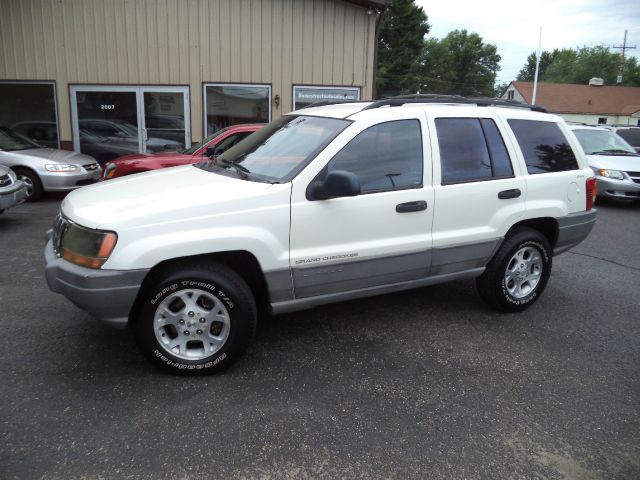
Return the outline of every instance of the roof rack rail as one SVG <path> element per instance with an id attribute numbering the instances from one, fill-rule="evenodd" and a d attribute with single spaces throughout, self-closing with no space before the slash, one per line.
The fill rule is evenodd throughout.
<path id="1" fill-rule="evenodd" d="M 466 97 L 458 95 L 426 94 L 419 94 L 415 95 L 407 95 L 388 98 L 376 101 L 363 108 L 363 111 L 387 106 L 391 107 L 414 103 L 470 104 L 480 106 L 501 106 L 517 108 L 524 108 L 539 112 L 547 113 L 547 109 L 539 105 L 532 105 L 512 100 L 484 97 Z"/>
<path id="2" fill-rule="evenodd" d="M 315 102 L 305 106 L 298 109 L 296 110 L 299 110 L 316 107 L 331 105 L 336 105 L 346 103 L 370 103 L 370 101 L 362 100 L 349 100 L 345 101 L 321 101 Z"/>

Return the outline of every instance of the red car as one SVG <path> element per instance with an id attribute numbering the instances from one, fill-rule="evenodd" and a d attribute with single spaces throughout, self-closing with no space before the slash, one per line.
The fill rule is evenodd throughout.
<path id="1" fill-rule="evenodd" d="M 203 141 L 193 145 L 187 150 L 175 152 L 161 152 L 149 154 L 134 154 L 122 156 L 107 163 L 104 169 L 103 180 L 109 179 L 152 170 L 201 162 L 213 155 L 220 155 L 246 137 L 261 128 L 264 124 L 240 124 L 224 128 L 207 137 Z"/>

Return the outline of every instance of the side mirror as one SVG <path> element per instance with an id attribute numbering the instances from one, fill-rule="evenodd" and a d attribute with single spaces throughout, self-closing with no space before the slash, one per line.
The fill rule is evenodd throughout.
<path id="1" fill-rule="evenodd" d="M 328 173 L 324 180 L 319 180 L 312 183 L 307 190 L 307 199 L 312 200 L 323 200 L 342 197 L 350 197 L 359 195 L 361 191 L 361 187 L 358 177 L 351 172 L 340 170 L 335 170 Z"/>

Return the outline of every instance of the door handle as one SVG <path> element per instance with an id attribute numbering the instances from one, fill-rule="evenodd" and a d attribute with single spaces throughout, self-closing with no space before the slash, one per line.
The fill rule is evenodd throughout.
<path id="1" fill-rule="evenodd" d="M 520 189 L 508 189 L 510 190 L 505 190 L 498 193 L 498 198 L 501 199 L 507 199 L 520 197 L 521 193 Z"/>
<path id="2" fill-rule="evenodd" d="M 396 212 L 401 213 L 406 213 L 411 212 L 422 211 L 427 209 L 427 201 L 415 201 L 403 203 L 396 205 Z"/>

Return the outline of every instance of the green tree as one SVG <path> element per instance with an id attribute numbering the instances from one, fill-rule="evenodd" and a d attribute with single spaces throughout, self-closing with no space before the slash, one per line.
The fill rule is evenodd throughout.
<path id="1" fill-rule="evenodd" d="M 536 64 L 536 52 L 532 52 L 527 58 L 527 62 L 517 76 L 517 80 L 522 81 L 532 81 L 534 80 Z M 557 55 L 559 54 L 560 50 L 556 49 L 551 52 L 547 51 L 541 52 L 541 55 L 539 69 L 539 78 L 543 77 L 547 69 Z"/>
<path id="2" fill-rule="evenodd" d="M 497 47 L 492 44 L 485 44 L 480 36 L 475 33 L 470 33 L 466 30 L 454 30 L 441 40 L 432 38 L 425 41 L 423 55 L 421 60 L 423 84 L 422 90 L 427 92 L 471 96 L 493 96 L 497 72 L 500 68 L 499 63 L 501 58 L 497 51 Z"/>
<path id="3" fill-rule="evenodd" d="M 615 85 L 622 59 L 620 53 L 611 51 L 607 46 L 586 47 L 548 51 L 542 52 L 538 80 L 545 82 L 564 83 L 587 84 L 591 78 L 596 77 L 603 78 L 606 85 Z M 640 86 L 640 67 L 636 58 L 632 57 L 626 60 L 623 78 L 623 85 L 632 86 Z M 535 69 L 535 53 L 531 53 L 526 62 L 516 78 L 523 81 L 533 81 Z"/>
<path id="4" fill-rule="evenodd" d="M 505 92 L 510 84 L 509 82 L 499 82 L 501 83 L 497 83 L 494 87 L 493 97 L 498 98 L 502 97 L 502 96 Z"/>
<path id="5" fill-rule="evenodd" d="M 378 98 L 396 95 L 414 93 L 418 91 L 421 85 L 419 61 L 423 49 L 424 39 L 430 28 L 424 10 L 415 4 L 414 0 L 394 0 L 388 8 L 381 27 L 378 44 L 378 59 L 376 85 Z"/>

